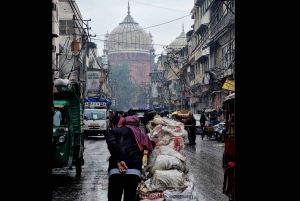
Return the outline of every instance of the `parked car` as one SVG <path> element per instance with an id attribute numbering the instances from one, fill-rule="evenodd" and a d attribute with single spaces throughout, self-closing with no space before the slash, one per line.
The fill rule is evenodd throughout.
<path id="1" fill-rule="evenodd" d="M 201 114 L 193 114 L 193 115 L 196 120 L 196 135 L 200 135 L 202 132 L 201 128 L 200 127 L 200 120 Z"/>

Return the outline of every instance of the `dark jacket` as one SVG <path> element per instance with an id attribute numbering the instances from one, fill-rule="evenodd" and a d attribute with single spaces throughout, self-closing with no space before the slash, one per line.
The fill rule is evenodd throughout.
<path id="1" fill-rule="evenodd" d="M 116 127 L 120 119 L 120 117 L 117 112 L 116 112 L 112 119 L 112 122 Z"/>
<path id="2" fill-rule="evenodd" d="M 108 171 L 113 168 L 118 168 L 117 163 L 117 161 L 125 161 L 126 164 L 129 169 L 137 169 L 141 171 L 142 171 L 142 163 L 143 151 L 140 151 L 134 135 L 130 128 L 123 126 L 122 127 L 111 129 L 106 139 L 106 142 L 108 146 L 108 149 L 111 155 L 109 159 L 109 166 Z"/>
<path id="3" fill-rule="evenodd" d="M 188 118 L 187 119 L 184 124 L 185 125 L 192 125 L 194 128 L 196 124 L 196 119 L 194 117 L 190 117 Z"/>
<path id="4" fill-rule="evenodd" d="M 189 127 L 190 131 L 193 133 L 195 132 L 196 120 L 194 117 L 188 117 L 184 123 L 185 126 L 189 125 L 190 126 L 192 127 Z M 185 129 L 187 129 L 186 126 Z"/>
<path id="5" fill-rule="evenodd" d="M 204 126 L 206 119 L 206 118 L 204 114 L 202 114 L 200 118 L 200 123 L 203 123 Z"/>

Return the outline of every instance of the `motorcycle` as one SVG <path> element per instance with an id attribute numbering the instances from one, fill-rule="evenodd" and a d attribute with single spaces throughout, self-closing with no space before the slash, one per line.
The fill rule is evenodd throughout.
<path id="1" fill-rule="evenodd" d="M 215 127 L 215 134 L 216 140 L 219 142 L 223 142 L 224 144 L 225 140 L 225 128 L 226 130 L 225 125 L 225 123 L 221 123 L 217 124 L 213 127 Z"/>

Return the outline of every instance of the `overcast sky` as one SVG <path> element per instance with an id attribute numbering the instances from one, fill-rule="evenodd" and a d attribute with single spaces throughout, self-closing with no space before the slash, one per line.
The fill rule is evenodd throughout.
<path id="1" fill-rule="evenodd" d="M 168 45 L 180 35 L 183 28 L 185 33 L 192 29 L 193 22 L 190 11 L 193 9 L 194 0 L 119 0 L 75 0 L 78 6 L 84 20 L 91 20 L 88 25 L 91 27 L 90 34 L 98 36 L 96 37 L 91 37 L 98 40 L 91 40 L 96 43 L 98 48 L 98 55 L 102 55 L 103 43 L 104 36 L 107 32 L 110 33 L 119 25 L 127 15 L 128 7 L 128 1 L 130 6 L 130 14 L 133 18 L 147 33 L 151 33 L 153 37 L 153 41 L 155 50 L 155 54 L 161 54 L 163 50 L 163 46 Z"/>

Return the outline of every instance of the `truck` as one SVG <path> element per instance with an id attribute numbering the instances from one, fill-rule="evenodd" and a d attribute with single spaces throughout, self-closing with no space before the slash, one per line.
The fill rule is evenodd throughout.
<path id="1" fill-rule="evenodd" d="M 84 150 L 83 121 L 83 113 L 84 109 L 83 105 L 83 101 L 81 98 L 81 92 L 82 90 L 80 85 L 76 80 L 71 81 L 67 79 L 55 79 L 54 84 L 56 91 L 54 94 L 53 107 L 54 105 L 53 122 L 52 149 L 52 168 L 60 168 L 69 167 L 69 169 L 73 169 L 72 166 L 76 166 L 76 174 L 81 176 L 82 168 L 84 163 L 83 154 Z"/>
<path id="2" fill-rule="evenodd" d="M 111 101 L 107 99 L 95 97 L 89 97 L 84 99 L 84 136 L 86 140 L 89 136 L 103 136 L 105 139 L 109 131 L 109 110 L 111 105 Z"/>

